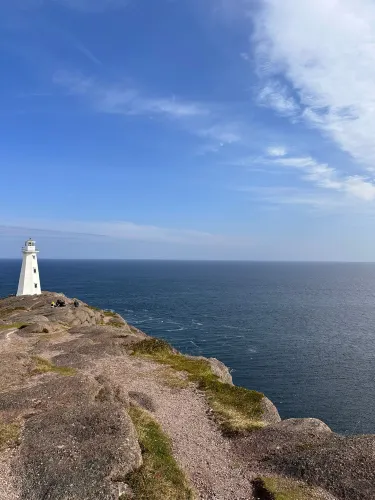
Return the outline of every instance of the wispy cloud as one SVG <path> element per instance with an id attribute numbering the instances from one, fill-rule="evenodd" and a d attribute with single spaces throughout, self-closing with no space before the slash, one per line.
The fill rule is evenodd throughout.
<path id="1" fill-rule="evenodd" d="M 375 142 L 373 136 L 373 125 L 375 121 L 375 4 L 368 0 L 344 0 L 340 1 L 326 0 L 264 0 L 261 13 L 257 12 L 256 21 L 257 30 L 256 38 L 259 67 L 264 77 L 274 83 L 267 83 L 259 98 L 281 114 L 299 117 L 331 138 L 340 149 L 350 155 L 371 170 L 375 170 Z M 366 182 L 364 188 L 359 190 L 368 197 L 372 196 L 372 189 Z M 363 187 L 363 181 L 353 177 L 348 184 Z M 297 93 L 301 108 L 296 107 L 296 101 L 291 101 L 290 92 Z M 279 78 L 279 74 L 289 86 L 289 92 Z"/>
<path id="2" fill-rule="evenodd" d="M 132 86 L 124 84 L 104 84 L 93 78 L 87 77 L 65 71 L 54 74 L 54 83 L 62 88 L 69 94 L 79 96 L 86 100 L 92 108 L 101 113 L 140 116 L 159 117 L 177 121 L 186 131 L 206 142 L 198 151 L 199 153 L 218 152 L 222 147 L 240 143 L 244 138 L 244 133 L 248 127 L 243 124 L 224 117 L 216 108 L 214 103 L 205 103 L 183 99 L 173 96 L 169 97 L 151 96 L 145 95 Z"/>
<path id="3" fill-rule="evenodd" d="M 59 72 L 54 75 L 54 82 L 64 88 L 70 93 L 86 97 L 97 110 L 104 113 L 131 115 L 162 115 L 174 118 L 186 118 L 205 115 L 209 114 L 209 110 L 199 103 L 184 101 L 173 96 L 169 98 L 149 97 L 141 95 L 139 91 L 131 87 L 124 85 L 104 85 L 92 78 L 83 77 L 82 75 L 63 72 Z"/>
<path id="4" fill-rule="evenodd" d="M 271 108 L 281 115 L 288 117 L 296 117 L 300 111 L 300 107 L 288 90 L 288 88 L 275 80 L 270 80 L 259 93 L 258 98 L 258 104 Z"/>
<path id="5" fill-rule="evenodd" d="M 267 147 L 267 152 L 268 156 L 275 157 L 281 157 L 286 156 L 287 152 L 287 149 L 283 146 L 272 146 L 268 148 Z"/>
<path id="6" fill-rule="evenodd" d="M 304 157 L 284 157 L 274 158 L 269 160 L 271 164 L 299 170 L 304 180 L 312 182 L 318 187 L 333 190 L 350 195 L 361 200 L 370 202 L 375 200 L 375 185 L 372 179 L 357 175 L 343 176 L 335 169 L 324 163 L 320 163 L 311 157 L 308 156 Z"/>
<path id="7" fill-rule="evenodd" d="M 287 206 L 298 205 L 321 211 L 330 211 L 338 209 L 341 210 L 347 207 L 348 203 L 338 197 L 323 196 L 322 193 L 315 190 L 303 189 L 295 187 L 275 186 L 243 186 L 236 188 L 237 191 L 247 193 L 261 202 L 272 205 L 282 205 Z"/>
<path id="8" fill-rule="evenodd" d="M 113 238 L 121 240 L 128 240 L 141 241 L 153 243 L 171 243 L 183 245 L 202 246 L 214 246 L 219 245 L 225 247 L 227 246 L 232 247 L 240 244 L 247 245 L 252 242 L 247 238 L 228 236 L 213 233 L 186 229 L 179 229 L 163 227 L 151 225 L 143 225 L 125 221 L 112 221 L 108 222 L 98 221 L 59 220 L 58 227 L 60 232 L 72 234 L 82 234 L 100 236 Z M 14 230 L 14 228 L 26 228 L 31 230 L 46 231 L 56 231 L 56 221 L 47 219 L 41 220 L 30 220 L 26 219 L 20 220 L 0 220 L 0 226 Z"/>

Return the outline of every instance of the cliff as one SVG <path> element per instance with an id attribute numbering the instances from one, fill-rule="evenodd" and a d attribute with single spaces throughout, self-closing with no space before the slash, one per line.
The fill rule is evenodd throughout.
<path id="1" fill-rule="evenodd" d="M 214 500 L 362 500 L 375 498 L 375 436 L 344 437 L 334 434 L 324 423 L 314 419 L 294 419 L 281 421 L 276 408 L 263 394 L 234 386 L 228 369 L 217 360 L 182 355 L 165 342 L 150 337 L 130 325 L 118 314 L 97 309 L 79 301 L 79 307 L 75 307 L 73 301 L 60 294 L 46 292 L 36 297 L 10 297 L 0 300 L 0 500 L 103 500 L 107 499 L 172 500 L 199 499 Z M 51 308 L 51 301 L 65 300 L 66 307 Z"/>

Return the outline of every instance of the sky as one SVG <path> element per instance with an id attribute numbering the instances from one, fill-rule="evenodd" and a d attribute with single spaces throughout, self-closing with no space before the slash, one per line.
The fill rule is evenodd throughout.
<path id="1" fill-rule="evenodd" d="M 355 261 L 375 261 L 375 0 L 111 0 L 1 0 L 0 5 L 0 243 L 0 258 L 19 258 L 21 245 L 29 237 L 36 239 L 43 258 L 120 258 Z"/>

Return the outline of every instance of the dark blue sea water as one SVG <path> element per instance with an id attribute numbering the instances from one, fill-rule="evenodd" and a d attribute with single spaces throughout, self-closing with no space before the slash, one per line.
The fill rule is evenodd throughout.
<path id="1" fill-rule="evenodd" d="M 183 352 L 217 357 L 232 369 L 235 383 L 264 392 L 277 406 L 283 418 L 296 417 L 316 417 L 324 420 L 338 433 L 375 433 L 375 264 L 194 262 L 132 261 L 41 261 L 40 266 L 42 289 L 63 292 L 69 296 L 76 296 L 98 307 L 115 309 L 131 323 L 152 335 L 166 338 Z M 16 292 L 21 261 L 2 260 L 0 264 L 0 296 Z"/>

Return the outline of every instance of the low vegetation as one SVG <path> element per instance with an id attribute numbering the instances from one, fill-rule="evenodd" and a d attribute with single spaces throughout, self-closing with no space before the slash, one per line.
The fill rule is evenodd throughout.
<path id="1" fill-rule="evenodd" d="M 119 328 L 121 328 L 125 326 L 124 323 L 123 323 L 119 321 L 118 321 L 113 320 L 109 321 L 108 325 L 111 326 Z"/>
<path id="2" fill-rule="evenodd" d="M 15 323 L 9 324 L 0 324 L 0 332 L 1 330 L 14 329 L 20 329 L 25 327 L 29 325 L 28 324 L 19 322 Z"/>
<path id="3" fill-rule="evenodd" d="M 66 376 L 70 376 L 75 375 L 76 371 L 75 369 L 68 367 L 62 367 L 54 365 L 53 363 L 46 359 L 41 357 L 33 357 L 33 362 L 34 366 L 32 370 L 32 374 L 40 374 L 47 373 L 51 372 Z"/>
<path id="4" fill-rule="evenodd" d="M 254 495 L 262 500 L 318 500 L 322 497 L 317 494 L 315 490 L 304 484 L 288 478 L 272 477 L 264 477 L 253 480 Z"/>
<path id="5" fill-rule="evenodd" d="M 183 376 L 183 374 L 176 371 L 168 367 L 165 367 L 158 371 L 156 375 L 157 379 L 164 385 L 173 389 L 181 389 L 185 388 L 189 386 L 189 380 Z"/>
<path id="6" fill-rule="evenodd" d="M 111 317 L 117 318 L 115 317 L 119 316 L 114 312 L 109 310 L 104 310 L 106 311 L 103 311 L 104 316 Z"/>
<path id="7" fill-rule="evenodd" d="M 139 356 L 151 359 L 160 363 L 171 366 L 174 370 L 187 372 L 189 380 L 196 383 L 200 389 L 204 391 L 211 407 L 223 430 L 229 433 L 257 429 L 263 427 L 262 417 L 263 413 L 261 404 L 264 397 L 261 393 L 223 383 L 213 374 L 208 361 L 185 356 L 175 351 L 167 342 L 157 339 L 146 339 L 133 346 L 133 354 Z"/>
<path id="8" fill-rule="evenodd" d="M 129 413 L 135 426 L 138 436 L 139 442 L 143 452 L 143 463 L 140 469 L 130 474 L 126 480 L 134 493 L 134 497 L 138 500 L 192 500 L 195 498 L 184 474 L 180 469 L 173 455 L 170 440 L 163 432 L 160 426 L 151 416 L 148 412 L 138 407 L 130 407 Z"/>
<path id="9" fill-rule="evenodd" d="M 0 421 L 0 451 L 4 450 L 3 449 L 11 447 L 17 444 L 19 440 L 21 430 L 19 425 L 14 423 L 10 424 L 6 424 Z"/>

